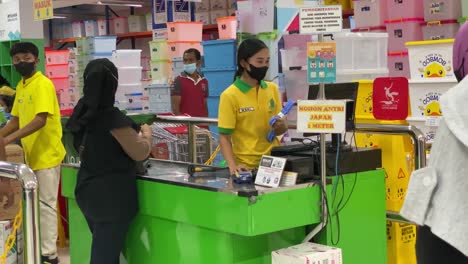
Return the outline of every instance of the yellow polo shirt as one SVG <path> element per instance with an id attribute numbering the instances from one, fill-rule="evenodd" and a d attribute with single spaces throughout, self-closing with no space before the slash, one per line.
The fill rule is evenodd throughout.
<path id="1" fill-rule="evenodd" d="M 262 155 L 269 155 L 273 147 L 280 144 L 277 138 L 271 143 L 267 141 L 267 136 L 271 128 L 269 124 L 270 118 L 278 114 L 282 108 L 278 87 L 273 83 L 262 81 L 258 90 L 239 79 L 238 79 L 221 94 L 218 116 L 218 125 L 219 133 L 224 134 L 230 134 L 232 142 L 234 154 L 238 165 L 244 165 L 251 169 L 257 168 Z"/>
<path id="2" fill-rule="evenodd" d="M 62 143 L 62 130 L 60 112 L 59 106 L 54 86 L 52 82 L 39 71 L 34 76 L 26 80 L 21 80 L 17 85 L 15 102 L 14 103 L 11 114 L 19 119 L 19 128 L 21 129 L 28 124 L 40 113 L 48 113 L 46 125 L 34 133 L 26 137 L 21 139 L 21 141 L 25 154 L 26 164 L 33 170 L 38 170 L 52 168 L 60 165 L 65 155 L 65 149 Z"/>

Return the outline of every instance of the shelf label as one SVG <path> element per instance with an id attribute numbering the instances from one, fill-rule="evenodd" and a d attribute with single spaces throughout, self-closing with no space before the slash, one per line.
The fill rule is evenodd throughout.
<path id="1" fill-rule="evenodd" d="M 51 19 L 53 18 L 53 7 L 52 0 L 34 0 L 34 20 L 37 21 Z"/>
<path id="2" fill-rule="evenodd" d="M 332 83 L 336 82 L 336 43 L 332 42 L 326 43 L 319 43 L 315 42 L 313 43 L 307 43 L 308 71 L 308 83 L 318 83 L 322 82 L 327 83 Z"/>
<path id="3" fill-rule="evenodd" d="M 326 134 L 331 133 L 335 134 L 344 133 L 346 130 L 346 101 L 342 100 L 299 100 L 297 108 L 297 131 L 301 133 L 322 133 Z"/>
<path id="4" fill-rule="evenodd" d="M 342 32 L 342 6 L 322 6 L 320 7 L 313 7 L 301 8 L 299 13 L 300 17 L 300 34 L 320 34 Z"/>

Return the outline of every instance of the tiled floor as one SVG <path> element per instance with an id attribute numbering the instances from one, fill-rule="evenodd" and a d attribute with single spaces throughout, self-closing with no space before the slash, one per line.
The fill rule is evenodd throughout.
<path id="1" fill-rule="evenodd" d="M 58 249 L 59 257 L 60 264 L 70 264 L 70 259 L 69 248 L 60 248 Z"/>

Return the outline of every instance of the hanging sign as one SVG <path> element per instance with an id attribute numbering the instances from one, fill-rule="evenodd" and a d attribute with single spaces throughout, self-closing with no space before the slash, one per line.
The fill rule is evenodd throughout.
<path id="1" fill-rule="evenodd" d="M 383 120 L 404 120 L 408 117 L 409 93 L 409 88 L 408 79 L 401 77 L 395 77 L 391 78 L 375 78 L 373 86 L 373 114 L 376 119 Z"/>
<path id="2" fill-rule="evenodd" d="M 300 34 L 317 34 L 332 33 L 341 32 L 342 28 L 342 5 L 338 6 L 329 6 L 313 7 L 301 8 L 299 13 L 300 23 Z"/>
<path id="3" fill-rule="evenodd" d="M 51 19 L 53 18 L 53 5 L 52 0 L 34 0 L 33 5 L 34 3 L 34 19 L 35 21 Z"/>
<path id="4" fill-rule="evenodd" d="M 323 42 L 321 43 L 307 43 L 308 71 L 308 84 L 317 83 L 332 83 L 336 82 L 336 43 L 334 42 L 327 43 Z"/>
<path id="5" fill-rule="evenodd" d="M 346 132 L 346 101 L 342 100 L 299 100 L 297 108 L 297 131 L 301 133 L 332 133 L 337 134 Z"/>

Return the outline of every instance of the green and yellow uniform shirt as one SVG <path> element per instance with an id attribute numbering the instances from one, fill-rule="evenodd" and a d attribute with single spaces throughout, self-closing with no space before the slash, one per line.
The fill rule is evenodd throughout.
<path id="1" fill-rule="evenodd" d="M 20 140 L 25 153 L 26 162 L 32 170 L 38 170 L 52 168 L 58 166 L 62 161 L 65 155 L 65 149 L 61 141 L 62 135 L 62 130 L 59 106 L 54 86 L 52 82 L 39 71 L 34 76 L 26 80 L 22 80 L 17 84 L 16 96 L 11 115 L 19 118 L 19 127 L 20 129 L 29 124 L 39 113 L 48 113 L 46 125 L 34 133 Z"/>
<path id="2" fill-rule="evenodd" d="M 272 142 L 267 142 L 267 136 L 271 128 L 268 121 L 282 110 L 278 87 L 273 83 L 262 81 L 258 90 L 239 79 L 237 79 L 234 83 L 223 92 L 220 99 L 218 118 L 219 133 L 231 135 L 233 150 L 238 165 L 244 165 L 251 169 L 258 167 L 262 155 L 270 155 L 272 147 L 280 145 L 277 138 Z"/>

